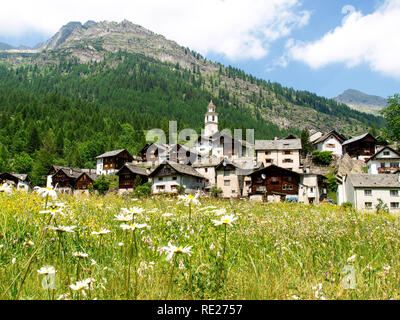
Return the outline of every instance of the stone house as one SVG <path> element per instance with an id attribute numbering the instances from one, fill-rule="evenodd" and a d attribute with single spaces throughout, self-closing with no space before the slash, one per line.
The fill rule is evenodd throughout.
<path id="1" fill-rule="evenodd" d="M 125 149 L 116 150 L 107 152 L 101 155 L 96 157 L 97 162 L 96 171 L 96 175 L 114 175 L 120 169 L 124 166 L 125 163 L 131 162 L 134 160 L 132 155 Z"/>
<path id="2" fill-rule="evenodd" d="M 400 173 L 395 174 L 349 174 L 343 177 L 343 179 L 339 185 L 337 193 L 338 203 L 340 205 L 346 202 L 351 203 L 358 211 L 375 211 L 380 199 L 386 204 L 390 212 L 400 213 Z"/>
<path id="3" fill-rule="evenodd" d="M 194 169 L 190 166 L 167 161 L 160 165 L 149 174 L 149 176 L 152 180 L 152 194 L 160 194 L 165 193 L 174 194 L 178 193 L 178 187 L 183 186 L 185 190 L 185 193 L 194 194 L 198 192 L 204 190 L 206 178 L 200 174 Z"/>
<path id="4" fill-rule="evenodd" d="M 334 156 L 339 157 L 343 156 L 343 150 L 342 143 L 346 140 L 345 137 L 334 130 L 333 130 L 323 135 L 314 141 L 313 140 L 314 150 L 322 152 L 327 151 L 331 152 Z"/>
<path id="5" fill-rule="evenodd" d="M 282 168 L 300 173 L 300 155 L 302 147 L 300 139 L 290 139 L 286 140 L 256 140 L 255 143 L 256 161 L 263 163 L 265 167 L 273 165 Z"/>
<path id="6" fill-rule="evenodd" d="M 367 160 L 367 164 L 368 174 L 388 174 L 395 173 L 399 170 L 400 164 L 400 153 L 388 146 L 387 146 L 382 149 L 376 153 L 370 158 Z"/>

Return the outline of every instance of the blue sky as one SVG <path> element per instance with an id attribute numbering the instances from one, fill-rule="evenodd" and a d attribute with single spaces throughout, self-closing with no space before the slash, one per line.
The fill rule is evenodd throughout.
<path id="1" fill-rule="evenodd" d="M 400 0 L 254 0 L 246 2 L 237 0 L 172 0 L 168 1 L 156 0 L 141 1 L 137 0 L 114 0 L 112 8 L 107 0 L 65 1 L 38 0 L 33 3 L 26 0 L 16 0 L 5 6 L 0 14 L 0 41 L 15 45 L 25 45 L 32 46 L 47 39 L 63 25 L 70 21 L 103 20 L 121 21 L 125 18 L 200 52 L 209 59 L 240 68 L 258 77 L 300 90 L 306 90 L 328 97 L 334 97 L 350 88 L 385 97 L 400 92 L 400 60 L 397 55 L 400 50 L 398 31 L 400 27 Z M 25 7 L 27 12 L 21 12 L 20 7 Z"/>

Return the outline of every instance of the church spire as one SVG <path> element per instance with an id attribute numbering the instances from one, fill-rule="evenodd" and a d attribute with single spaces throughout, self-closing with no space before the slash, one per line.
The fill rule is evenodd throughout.
<path id="1" fill-rule="evenodd" d="M 218 113 L 216 113 L 216 106 L 214 105 L 212 100 L 211 100 L 207 108 L 207 112 L 208 111 L 205 115 L 205 135 L 207 136 L 211 136 L 216 133 L 218 132 Z"/>

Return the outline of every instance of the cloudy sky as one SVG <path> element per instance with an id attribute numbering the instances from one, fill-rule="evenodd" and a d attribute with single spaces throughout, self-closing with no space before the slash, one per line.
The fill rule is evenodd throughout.
<path id="1" fill-rule="evenodd" d="M 32 46 L 49 38 L 63 25 L 71 21 L 105 20 L 116 21 L 129 20 L 201 53 L 209 59 L 238 67 L 263 79 L 274 81 L 299 90 L 308 90 L 327 97 L 333 97 L 350 88 L 385 97 L 400 92 L 400 0 L 174 0 L 67 0 L 14 0 L 3 3 L 0 10 L 0 41 L 15 45 L 27 45 Z"/>

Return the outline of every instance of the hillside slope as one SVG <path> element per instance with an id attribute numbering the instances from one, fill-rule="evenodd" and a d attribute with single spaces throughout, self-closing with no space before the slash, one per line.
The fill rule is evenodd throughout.
<path id="1" fill-rule="evenodd" d="M 59 32 L 48 41 L 42 45 L 37 56 L 22 62 L 18 59 L 14 60 L 14 64 L 28 63 L 32 65 L 36 64 L 40 67 L 54 66 L 59 64 L 61 60 L 66 59 L 71 62 L 88 64 L 104 62 L 109 66 L 115 67 L 119 62 L 113 59 L 107 60 L 110 54 L 119 54 L 123 52 L 155 59 L 150 63 L 168 66 L 172 71 L 182 68 L 191 72 L 190 83 L 200 83 L 202 89 L 210 93 L 211 97 L 225 99 L 233 111 L 237 108 L 244 108 L 250 111 L 255 120 L 273 124 L 286 131 L 297 133 L 304 128 L 320 130 L 325 131 L 334 128 L 348 135 L 354 135 L 366 131 L 374 122 L 379 128 L 383 123 L 383 119 L 352 110 L 347 106 L 308 92 L 285 88 L 278 84 L 256 78 L 238 69 L 223 66 L 205 59 L 199 54 L 193 51 L 137 25 L 125 20 L 120 23 L 103 21 L 98 23 L 90 21 L 84 24 L 77 22 L 72 22 L 62 27 Z M 8 62 L 12 61 L 12 57 L 7 56 Z"/>

